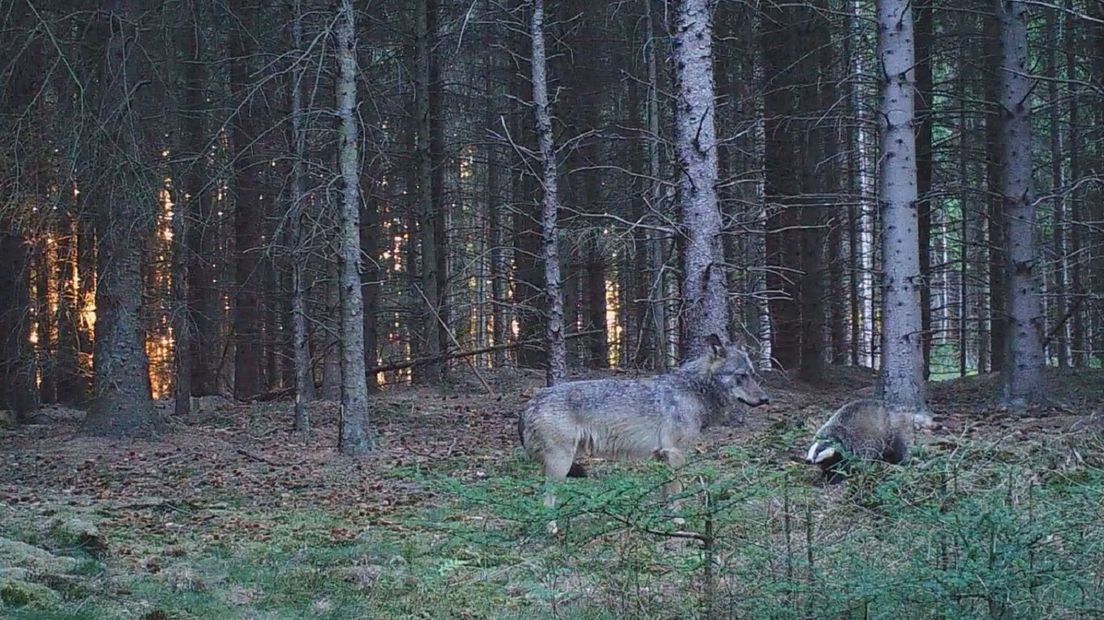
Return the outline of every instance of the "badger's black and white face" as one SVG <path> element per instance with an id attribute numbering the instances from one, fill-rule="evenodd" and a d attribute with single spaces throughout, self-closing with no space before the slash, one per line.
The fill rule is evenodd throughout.
<path id="1" fill-rule="evenodd" d="M 818 465 L 822 470 L 826 470 L 839 463 L 843 460 L 843 455 L 841 449 L 835 442 L 823 439 L 815 441 L 809 450 L 806 459 L 807 463 Z"/>

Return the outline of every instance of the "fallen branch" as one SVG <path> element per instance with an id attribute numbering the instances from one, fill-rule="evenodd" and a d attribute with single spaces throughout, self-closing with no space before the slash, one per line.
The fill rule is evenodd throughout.
<path id="1" fill-rule="evenodd" d="M 526 346 L 543 344 L 543 339 L 532 339 L 508 344 L 497 345 L 431 357 L 414 359 L 396 363 L 369 368 L 368 373 L 389 372 L 409 368 L 435 362 L 452 360 L 504 350 L 509 350 Z M 572 339 L 600 333 L 603 330 L 589 330 L 585 331 L 566 334 L 564 339 Z"/>
<path id="2" fill-rule="evenodd" d="M 261 454 L 250 451 L 242 448 L 237 448 L 237 453 L 254 460 L 278 467 L 285 467 L 295 465 L 295 463 L 284 463 L 270 459 Z"/>
<path id="3" fill-rule="evenodd" d="M 1044 347 L 1048 346 L 1053 339 L 1063 327 L 1068 320 L 1075 314 L 1082 303 L 1089 296 L 1085 295 L 1078 295 L 1057 323 L 1052 328 L 1042 343 Z"/>
<path id="4" fill-rule="evenodd" d="M 489 346 L 470 350 L 414 359 L 367 368 L 366 373 L 392 372 L 436 362 L 460 359 L 483 354 L 535 345 L 543 344 L 543 339 L 531 339 L 507 344 Z M 272 401 L 290 397 L 294 395 L 294 387 L 261 393 L 247 399 L 245 401 Z M 587 330 L 564 335 L 567 340 L 601 333 L 603 330 Z M 316 384 L 316 388 L 322 387 Z"/>

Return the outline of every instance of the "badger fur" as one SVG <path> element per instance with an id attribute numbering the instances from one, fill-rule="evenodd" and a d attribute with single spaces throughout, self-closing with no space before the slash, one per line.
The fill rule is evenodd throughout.
<path id="1" fill-rule="evenodd" d="M 849 461 L 882 461 L 895 464 L 904 462 L 908 459 L 914 424 L 920 424 L 924 418 L 915 414 L 911 409 L 890 406 L 879 400 L 858 400 L 844 405 L 819 429 L 806 457 L 808 463 L 818 465 L 827 480 L 834 483 L 840 480 Z"/>

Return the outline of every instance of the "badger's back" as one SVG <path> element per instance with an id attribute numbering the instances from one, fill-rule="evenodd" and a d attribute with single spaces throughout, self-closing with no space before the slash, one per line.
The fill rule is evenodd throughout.
<path id="1" fill-rule="evenodd" d="M 892 463 L 898 463 L 907 459 L 910 441 L 912 416 L 907 412 L 888 407 L 879 400 L 860 400 L 843 405 L 817 432 L 816 441 L 831 441 L 839 444 L 850 457 L 863 460 L 882 460 Z"/>

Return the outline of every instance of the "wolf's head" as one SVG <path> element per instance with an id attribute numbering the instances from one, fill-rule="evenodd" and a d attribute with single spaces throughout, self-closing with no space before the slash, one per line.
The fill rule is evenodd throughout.
<path id="1" fill-rule="evenodd" d="M 706 354 L 705 365 L 711 377 L 726 393 L 730 400 L 736 400 L 752 407 L 769 404 L 769 397 L 758 383 L 754 366 L 745 351 L 737 345 L 724 345 L 717 335 L 711 334 L 704 340 L 708 348 Z"/>

